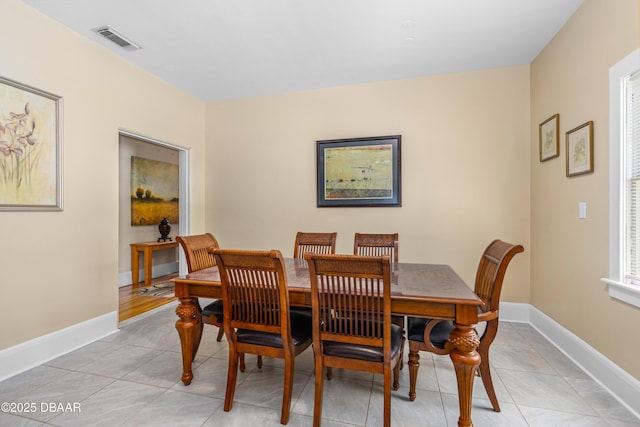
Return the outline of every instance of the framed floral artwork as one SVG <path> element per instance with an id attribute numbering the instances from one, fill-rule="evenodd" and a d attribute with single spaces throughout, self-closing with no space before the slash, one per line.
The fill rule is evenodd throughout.
<path id="1" fill-rule="evenodd" d="M 593 121 L 589 121 L 571 130 L 566 133 L 566 176 L 569 177 L 594 172 L 593 141 Z"/>
<path id="2" fill-rule="evenodd" d="M 61 120 L 61 97 L 0 76 L 0 210 L 28 211 L 33 210 L 45 210 L 58 211 L 62 210 L 62 169 L 61 147 L 62 143 Z"/>
<path id="3" fill-rule="evenodd" d="M 555 114 L 543 122 L 539 126 L 539 141 L 540 163 L 559 156 L 559 114 Z"/>

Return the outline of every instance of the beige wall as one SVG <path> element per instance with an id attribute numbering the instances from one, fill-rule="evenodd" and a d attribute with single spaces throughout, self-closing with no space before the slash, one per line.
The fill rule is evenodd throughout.
<path id="1" fill-rule="evenodd" d="M 529 302 L 529 126 L 529 70 L 526 66 L 302 92 L 215 103 L 207 105 L 207 208 L 206 229 L 216 234 L 222 246 L 240 248 L 280 249 L 286 256 L 292 256 L 295 231 L 338 231 L 337 252 L 351 253 L 354 232 L 398 232 L 400 237 L 400 260 L 407 262 L 450 263 L 471 286 L 481 252 L 492 239 L 499 238 L 523 244 L 527 251 L 515 259 L 507 276 L 504 294 L 508 301 Z M 386 135 L 402 134 L 402 208 L 316 208 L 315 140 Z"/>
<path id="2" fill-rule="evenodd" d="M 608 275 L 608 171 L 608 119 L 608 69 L 638 47 L 638 2 L 634 0 L 621 0 L 613 2 L 586 0 L 557 36 L 552 40 L 531 65 L 531 267 L 531 303 L 546 314 L 580 337 L 635 377 L 640 379 L 640 366 L 637 362 L 640 343 L 629 336 L 628 327 L 640 324 L 640 310 L 608 297 L 606 286 L 599 279 Z M 565 178 L 565 132 L 590 120 L 594 120 L 594 149 L 595 169 L 594 174 Z M 538 124 L 556 112 L 560 115 L 561 148 L 559 157 L 540 164 L 538 153 Z M 578 219 L 578 205 L 580 201 L 587 202 L 587 219 Z"/>
<path id="3" fill-rule="evenodd" d="M 191 231 L 213 231 L 225 247 L 279 248 L 290 255 L 296 230 L 338 230 L 338 252 L 350 252 L 353 232 L 400 232 L 402 261 L 449 262 L 471 284 L 480 252 L 495 237 L 524 244 L 526 252 L 515 259 L 507 275 L 504 301 L 530 302 L 640 379 L 635 357 L 640 348 L 624 331 L 626 325 L 639 324 L 640 311 L 609 298 L 599 278 L 607 274 L 608 229 L 607 156 L 608 114 L 607 69 L 640 44 L 638 1 L 626 0 L 611 2 L 588 0 L 532 65 L 374 84 L 361 85 L 217 103 L 205 106 L 200 102 L 34 11 L 19 0 L 3 0 L 4 19 L 0 34 L 4 41 L 0 65 L 1 75 L 61 95 L 64 103 L 64 212 L 2 212 L 2 230 L 0 290 L 4 303 L 0 316 L 0 350 L 117 309 L 118 239 L 118 128 L 191 149 Z M 402 134 L 403 207 L 399 208 L 315 208 L 315 140 L 383 135 Z M 559 159 L 538 163 L 538 123 L 555 113 L 560 113 L 561 134 L 588 120 L 595 120 L 595 174 L 568 179 L 564 176 L 564 145 Z M 577 201 L 588 202 L 588 219 L 577 220 Z"/>
<path id="4" fill-rule="evenodd" d="M 118 128 L 193 149 L 193 228 L 203 229 L 204 207 L 204 189 L 202 185 L 204 149 L 204 104 L 117 57 L 109 51 L 43 16 L 18 0 L 2 0 L 3 23 L 0 27 L 0 39 L 5 40 L 0 58 L 0 72 L 3 76 L 63 96 L 64 212 L 1 212 L 2 244 L 0 248 L 0 293 L 4 303 L 0 315 L 0 350 L 56 330 L 117 310 L 118 240 Z"/>

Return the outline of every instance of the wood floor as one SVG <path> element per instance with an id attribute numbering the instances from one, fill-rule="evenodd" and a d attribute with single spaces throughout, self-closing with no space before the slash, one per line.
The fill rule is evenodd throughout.
<path id="1" fill-rule="evenodd" d="M 141 295 L 137 295 L 134 293 L 137 288 L 133 289 L 131 285 L 130 285 L 119 288 L 119 322 L 138 315 L 176 300 L 176 298 L 158 297 Z M 152 283 L 166 281 L 172 278 L 177 277 L 177 273 L 170 275 L 154 278 Z M 141 287 L 145 286 L 143 283 Z"/>

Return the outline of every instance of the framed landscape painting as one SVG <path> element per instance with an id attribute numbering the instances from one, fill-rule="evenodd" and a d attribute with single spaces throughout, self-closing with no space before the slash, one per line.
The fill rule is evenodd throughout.
<path id="1" fill-rule="evenodd" d="M 317 141 L 317 207 L 364 207 L 387 206 L 401 206 L 401 135 Z"/>
<path id="2" fill-rule="evenodd" d="M 179 166 L 175 164 L 133 156 L 131 156 L 131 226 L 157 225 L 165 218 L 172 224 L 179 223 Z"/>
<path id="3" fill-rule="evenodd" d="M 35 210 L 43 210 L 58 211 L 62 210 L 62 168 L 61 147 L 62 143 L 61 120 L 61 97 L 0 76 L 0 210 L 28 211 Z"/>

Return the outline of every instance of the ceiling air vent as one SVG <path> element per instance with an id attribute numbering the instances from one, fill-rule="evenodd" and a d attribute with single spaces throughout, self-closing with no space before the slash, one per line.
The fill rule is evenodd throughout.
<path id="1" fill-rule="evenodd" d="M 117 31 L 113 28 L 109 26 L 104 26 L 93 30 L 97 33 L 121 47 L 127 50 L 137 50 L 142 47 L 123 36 Z"/>

